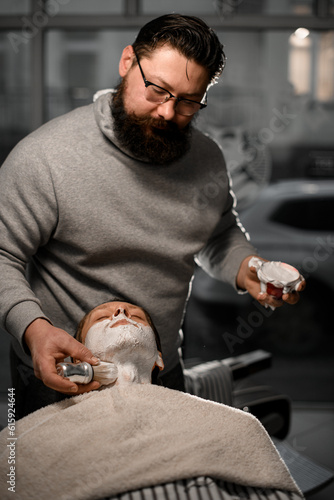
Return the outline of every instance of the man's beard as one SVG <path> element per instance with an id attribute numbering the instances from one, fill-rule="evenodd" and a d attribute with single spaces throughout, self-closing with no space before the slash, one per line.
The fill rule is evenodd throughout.
<path id="1" fill-rule="evenodd" d="M 128 114 L 124 107 L 124 99 L 125 79 L 121 83 L 117 88 L 111 104 L 111 110 L 114 121 L 114 130 L 116 137 L 122 146 L 130 151 L 136 158 L 146 160 L 156 164 L 168 164 L 182 157 L 188 150 L 190 146 L 191 130 L 190 123 L 183 129 L 179 129 L 175 123 L 167 121 L 163 119 L 155 119 L 149 116 L 137 117 L 134 113 Z"/>

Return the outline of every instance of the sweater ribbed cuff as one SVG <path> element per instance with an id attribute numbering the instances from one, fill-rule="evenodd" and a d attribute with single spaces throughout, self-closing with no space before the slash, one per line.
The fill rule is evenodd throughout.
<path id="1" fill-rule="evenodd" d="M 45 315 L 38 304 L 36 302 L 29 300 L 18 303 L 9 312 L 7 316 L 5 326 L 7 331 L 17 340 L 20 345 L 22 350 L 27 354 L 28 354 L 26 345 L 23 341 L 23 336 L 27 327 L 37 318 L 43 318 L 52 323 Z"/>
<path id="2" fill-rule="evenodd" d="M 241 294 L 248 292 L 237 287 L 237 282 L 236 284 L 237 277 L 241 264 L 245 258 L 249 257 L 253 255 L 257 255 L 256 249 L 250 247 L 246 249 L 243 245 L 242 247 L 236 248 L 233 249 L 233 259 L 226 259 L 226 262 L 230 262 L 229 266 L 225 265 L 223 270 L 221 270 L 220 274 L 220 279 L 232 285 L 235 290 Z"/>

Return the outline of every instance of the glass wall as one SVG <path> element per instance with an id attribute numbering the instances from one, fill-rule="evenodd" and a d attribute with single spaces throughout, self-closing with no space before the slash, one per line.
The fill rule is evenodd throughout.
<path id="1" fill-rule="evenodd" d="M 261 144 L 261 176 L 264 180 L 305 175 L 311 167 L 302 160 L 295 161 L 295 153 L 306 148 L 320 148 L 329 151 L 327 165 L 332 163 L 332 143 L 334 88 L 334 30 L 308 29 L 292 20 L 298 18 L 319 20 L 324 14 L 327 20 L 333 17 L 334 2 L 315 2 L 311 0 L 286 0 L 279 2 L 271 0 L 191 0 L 170 0 L 167 12 L 176 11 L 214 20 L 216 30 L 226 50 L 227 64 L 223 77 L 218 85 L 209 90 L 209 108 L 202 112 L 197 121 L 198 126 L 209 132 L 223 143 L 231 167 L 240 160 L 240 142 L 246 140 Z M 96 90 L 113 87 L 118 81 L 118 63 L 123 47 L 133 41 L 139 28 L 134 13 L 146 20 L 166 12 L 166 3 L 149 0 L 136 1 L 82 0 L 51 0 L 34 2 L 26 0 L 1 1 L 0 40 L 0 96 L 3 112 L 0 117 L 1 142 L 0 155 L 1 161 L 19 138 L 43 122 L 79 106 L 90 103 Z M 261 24 L 261 16 L 271 19 L 282 18 L 296 27 L 286 29 L 271 26 L 264 30 Z M 242 29 L 232 24 L 239 19 L 244 19 Z"/>
<path id="2" fill-rule="evenodd" d="M 176 12 L 189 13 L 193 15 L 217 15 L 221 17 L 227 17 L 233 15 L 251 15 L 258 14 L 281 15 L 312 16 L 316 11 L 319 16 L 325 17 L 334 13 L 334 2 L 315 2 L 312 0 L 249 0 L 214 0 L 210 1 L 204 0 L 192 0 L 190 3 L 189 0 L 169 0 L 168 5 L 168 10 Z M 166 5 L 162 2 L 157 2 L 154 0 L 142 0 L 141 6 L 143 14 L 164 14 L 166 11 Z"/>
<path id="3" fill-rule="evenodd" d="M 153 0 L 142 0 L 141 6 L 143 14 L 152 15 L 162 15 L 166 13 L 166 7 L 168 7 L 168 12 L 176 12 L 186 14 L 199 16 L 204 15 L 214 15 L 217 11 L 217 2 L 213 1 L 199 0 L 192 0 L 190 5 L 189 0 L 168 0 L 168 6 L 163 2 L 157 2 Z"/>
<path id="4" fill-rule="evenodd" d="M 21 34 L 17 31 L 2 31 L 0 35 L 0 107 L 1 111 L 0 116 L 0 162 L 2 162 L 15 144 L 30 131 L 31 99 L 30 100 L 31 84 L 30 62 L 31 54 L 31 48 L 30 44 L 22 44 L 19 50 L 15 50 L 12 44 Z"/>
<path id="5" fill-rule="evenodd" d="M 256 163 L 252 163 L 257 183 L 266 183 L 270 180 L 289 177 L 302 177 L 309 174 L 312 166 L 307 157 L 302 157 L 296 162 L 296 154 L 306 150 L 328 149 L 328 158 L 332 158 L 332 131 L 334 127 L 334 31 L 313 31 L 300 28 L 296 30 L 236 31 L 219 29 L 217 33 L 225 47 L 227 62 L 223 75 L 218 84 L 209 89 L 209 106 L 197 117 L 197 126 L 214 136 L 223 146 L 232 174 L 236 173 L 242 155 L 241 150 L 245 142 L 252 143 L 252 151 L 257 153 Z M 118 65 L 123 48 L 133 42 L 137 33 L 136 29 L 104 30 L 87 31 L 51 30 L 46 33 L 45 50 L 46 121 L 81 105 L 89 104 L 97 90 L 114 87 L 119 80 Z M 312 169 L 313 175 L 323 175 L 324 171 Z M 238 193 L 241 205 L 243 194 Z"/>
<path id="6" fill-rule="evenodd" d="M 320 177 L 326 175 L 334 176 L 334 149 L 332 132 L 334 128 L 334 31 L 311 31 L 300 28 L 296 30 L 273 30 L 245 32 L 218 31 L 221 40 L 226 47 L 227 61 L 222 80 L 209 91 L 209 106 L 200 117 L 201 126 L 214 135 L 227 151 L 231 145 L 231 132 L 237 137 L 239 133 L 245 133 L 258 152 L 268 151 L 267 166 L 271 171 L 270 180 L 284 178 L 309 176 L 312 169 L 312 175 Z M 320 149 L 327 150 L 328 162 L 332 164 L 332 169 L 327 168 L 326 172 L 310 163 L 310 156 L 303 153 Z M 238 158 L 231 156 L 231 165 Z M 229 131 L 227 144 L 223 139 Z M 296 162 L 297 151 L 300 157 Z"/>
<path id="7" fill-rule="evenodd" d="M 91 103 L 95 92 L 100 89 L 111 88 L 119 82 L 118 64 L 123 48 L 132 43 L 136 35 L 136 30 L 107 30 L 75 31 L 53 30 L 47 33 L 45 43 L 45 80 L 47 92 L 46 107 L 46 119 L 48 120 L 66 112 L 78 106 Z"/>
<path id="8" fill-rule="evenodd" d="M 52 15 L 56 9 L 58 14 L 69 14 L 71 15 L 76 14 L 94 15 L 99 14 L 123 14 L 123 0 L 93 0 L 95 1 L 87 0 L 46 0 L 46 11 Z"/>
<path id="9" fill-rule="evenodd" d="M 30 10 L 30 0 L 1 0 L 0 5 L 0 15 L 23 14 L 28 14 Z"/>

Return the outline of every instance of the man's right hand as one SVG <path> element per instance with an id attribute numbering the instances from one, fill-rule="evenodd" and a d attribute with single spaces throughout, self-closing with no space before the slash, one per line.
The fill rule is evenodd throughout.
<path id="1" fill-rule="evenodd" d="M 78 385 L 64 378 L 57 374 L 56 364 L 64 361 L 64 359 L 70 356 L 78 360 L 87 362 L 94 366 L 99 364 L 99 360 L 82 344 L 76 340 L 64 330 L 54 327 L 46 320 L 42 318 L 38 318 L 31 323 L 27 328 L 24 335 L 24 340 L 29 349 L 31 354 L 36 377 L 42 380 L 45 385 L 52 389 L 66 394 L 73 395 L 91 391 L 100 387 L 100 383 L 96 381 L 83 385 Z"/>

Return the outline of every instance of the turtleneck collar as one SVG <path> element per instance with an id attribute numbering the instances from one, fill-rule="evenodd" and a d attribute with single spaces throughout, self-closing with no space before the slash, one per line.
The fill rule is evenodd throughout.
<path id="1" fill-rule="evenodd" d="M 122 145 L 116 136 L 114 130 L 114 119 L 111 112 L 111 105 L 115 89 L 106 89 L 97 92 L 94 96 L 94 112 L 96 121 L 102 133 L 120 150 L 125 154 L 130 157 L 138 161 L 149 163 L 152 162 L 146 157 L 140 157 L 136 156 L 127 148 Z"/>

